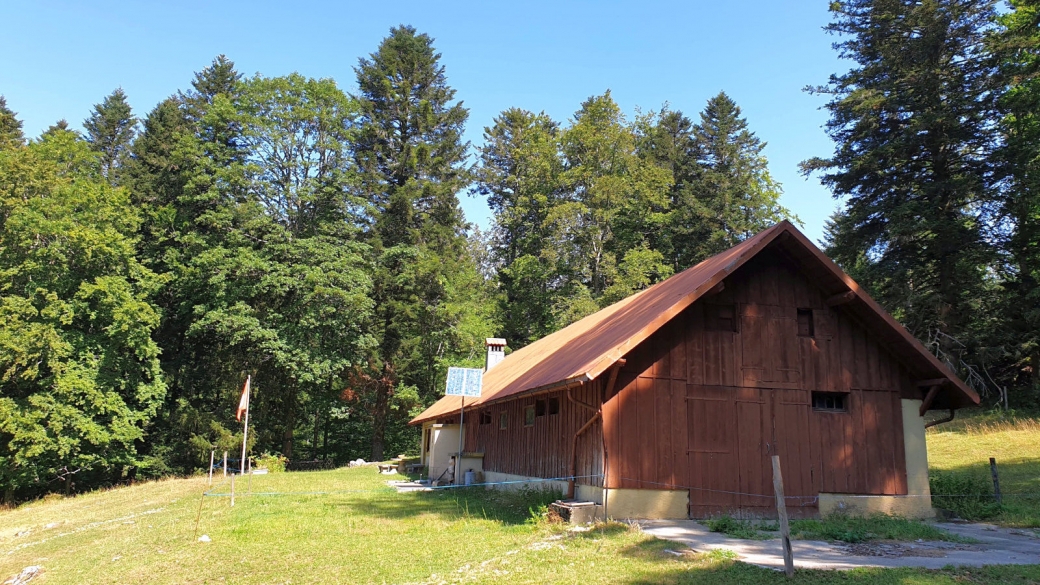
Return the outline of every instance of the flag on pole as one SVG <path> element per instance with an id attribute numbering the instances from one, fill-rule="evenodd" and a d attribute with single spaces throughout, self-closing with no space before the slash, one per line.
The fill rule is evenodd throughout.
<path id="1" fill-rule="evenodd" d="M 238 407 L 236 415 L 236 420 L 241 422 L 243 413 L 247 413 L 249 406 L 250 382 L 250 377 L 247 377 Z"/>

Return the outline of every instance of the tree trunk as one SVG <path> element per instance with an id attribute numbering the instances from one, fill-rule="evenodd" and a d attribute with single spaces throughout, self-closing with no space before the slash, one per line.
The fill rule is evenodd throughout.
<path id="1" fill-rule="evenodd" d="M 384 382 L 379 382 L 377 389 L 377 393 L 375 407 L 373 411 L 373 431 L 371 461 L 382 461 L 384 456 L 385 439 L 385 435 L 388 412 L 388 406 L 390 391 L 389 386 Z"/>

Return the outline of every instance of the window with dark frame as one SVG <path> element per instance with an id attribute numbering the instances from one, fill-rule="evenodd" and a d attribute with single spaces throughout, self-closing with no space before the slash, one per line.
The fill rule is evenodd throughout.
<path id="1" fill-rule="evenodd" d="M 548 398 L 548 415 L 555 415 L 559 413 L 560 402 L 558 397 Z"/>
<path id="2" fill-rule="evenodd" d="M 546 416 L 547 406 L 546 400 L 542 399 L 537 399 L 535 405 L 535 416 L 537 417 Z"/>
<path id="3" fill-rule="evenodd" d="M 535 419 L 535 405 L 529 405 L 524 408 L 524 426 L 526 427 L 534 425 Z"/>
<path id="4" fill-rule="evenodd" d="M 735 304 L 705 304 L 706 312 L 706 329 L 715 331 L 738 332 L 738 327 L 737 310 Z"/>
<path id="5" fill-rule="evenodd" d="M 799 308 L 797 311 L 797 316 L 798 336 L 803 337 L 814 337 L 815 333 L 814 328 L 813 309 L 805 308 Z"/>
<path id="6" fill-rule="evenodd" d="M 480 413 L 480 420 L 479 425 L 490 425 L 492 421 L 492 415 L 490 411 L 485 410 Z"/>
<path id="7" fill-rule="evenodd" d="M 501 412 L 499 420 L 499 426 L 500 430 L 506 430 L 508 425 L 508 412 Z"/>
<path id="8" fill-rule="evenodd" d="M 848 394 L 836 392 L 812 392 L 812 407 L 814 411 L 827 412 L 836 412 L 841 413 L 848 412 Z"/>

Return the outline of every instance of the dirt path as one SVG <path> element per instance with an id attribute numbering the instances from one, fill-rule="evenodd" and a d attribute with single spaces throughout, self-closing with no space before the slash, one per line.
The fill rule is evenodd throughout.
<path id="1" fill-rule="evenodd" d="M 1008 564 L 1040 564 L 1040 538 L 1031 532 L 1000 528 L 992 525 L 939 523 L 935 526 L 962 536 L 978 540 L 977 545 L 945 542 L 894 542 L 886 541 L 855 544 L 818 541 L 796 540 L 792 542 L 795 564 L 797 568 L 846 569 L 861 567 L 917 567 L 937 569 L 950 565 L 959 566 L 974 566 Z M 755 565 L 773 568 L 783 568 L 783 561 L 780 540 L 742 540 L 711 532 L 698 522 L 687 520 L 640 520 L 639 524 L 645 533 L 664 539 L 682 543 L 698 551 L 726 549 L 736 552 L 742 561 Z"/>

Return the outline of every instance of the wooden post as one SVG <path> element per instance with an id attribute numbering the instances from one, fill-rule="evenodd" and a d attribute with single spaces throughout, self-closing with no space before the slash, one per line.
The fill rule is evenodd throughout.
<path id="1" fill-rule="evenodd" d="M 240 474 L 245 474 L 246 456 L 247 440 L 249 417 L 249 403 L 251 388 L 250 384 L 251 380 L 251 375 L 247 376 L 246 389 L 246 405 L 244 423 L 242 453 L 240 461 Z"/>
<path id="2" fill-rule="evenodd" d="M 235 474 L 231 474 L 231 482 L 230 503 L 232 508 L 235 504 Z"/>
<path id="3" fill-rule="evenodd" d="M 991 473 L 994 489 L 995 498 L 998 505 L 1002 505 L 1002 496 L 999 483 L 999 478 L 995 458 L 991 457 L 989 460 Z"/>
<path id="4" fill-rule="evenodd" d="M 780 528 L 786 575 L 789 579 L 794 576 L 794 570 L 793 553 L 790 540 L 790 532 L 783 488 L 783 483 L 779 456 L 772 455 L 773 481 L 774 489 L 776 500 L 776 505 L 780 524 Z"/>
<path id="5" fill-rule="evenodd" d="M 227 476 L 227 451 L 224 451 L 223 458 L 223 477 L 226 478 Z"/>
<path id="6" fill-rule="evenodd" d="M 211 455 L 208 474 L 208 485 L 212 486 L 213 464 L 214 464 L 215 450 L 211 450 Z"/>
<path id="7" fill-rule="evenodd" d="M 463 428 L 464 414 L 465 394 L 461 398 L 460 414 L 459 439 L 459 450 L 455 465 L 455 476 L 453 479 L 455 485 L 462 485 L 463 482 L 459 479 L 463 477 L 461 469 L 462 463 L 462 456 L 464 444 L 463 441 Z"/>

